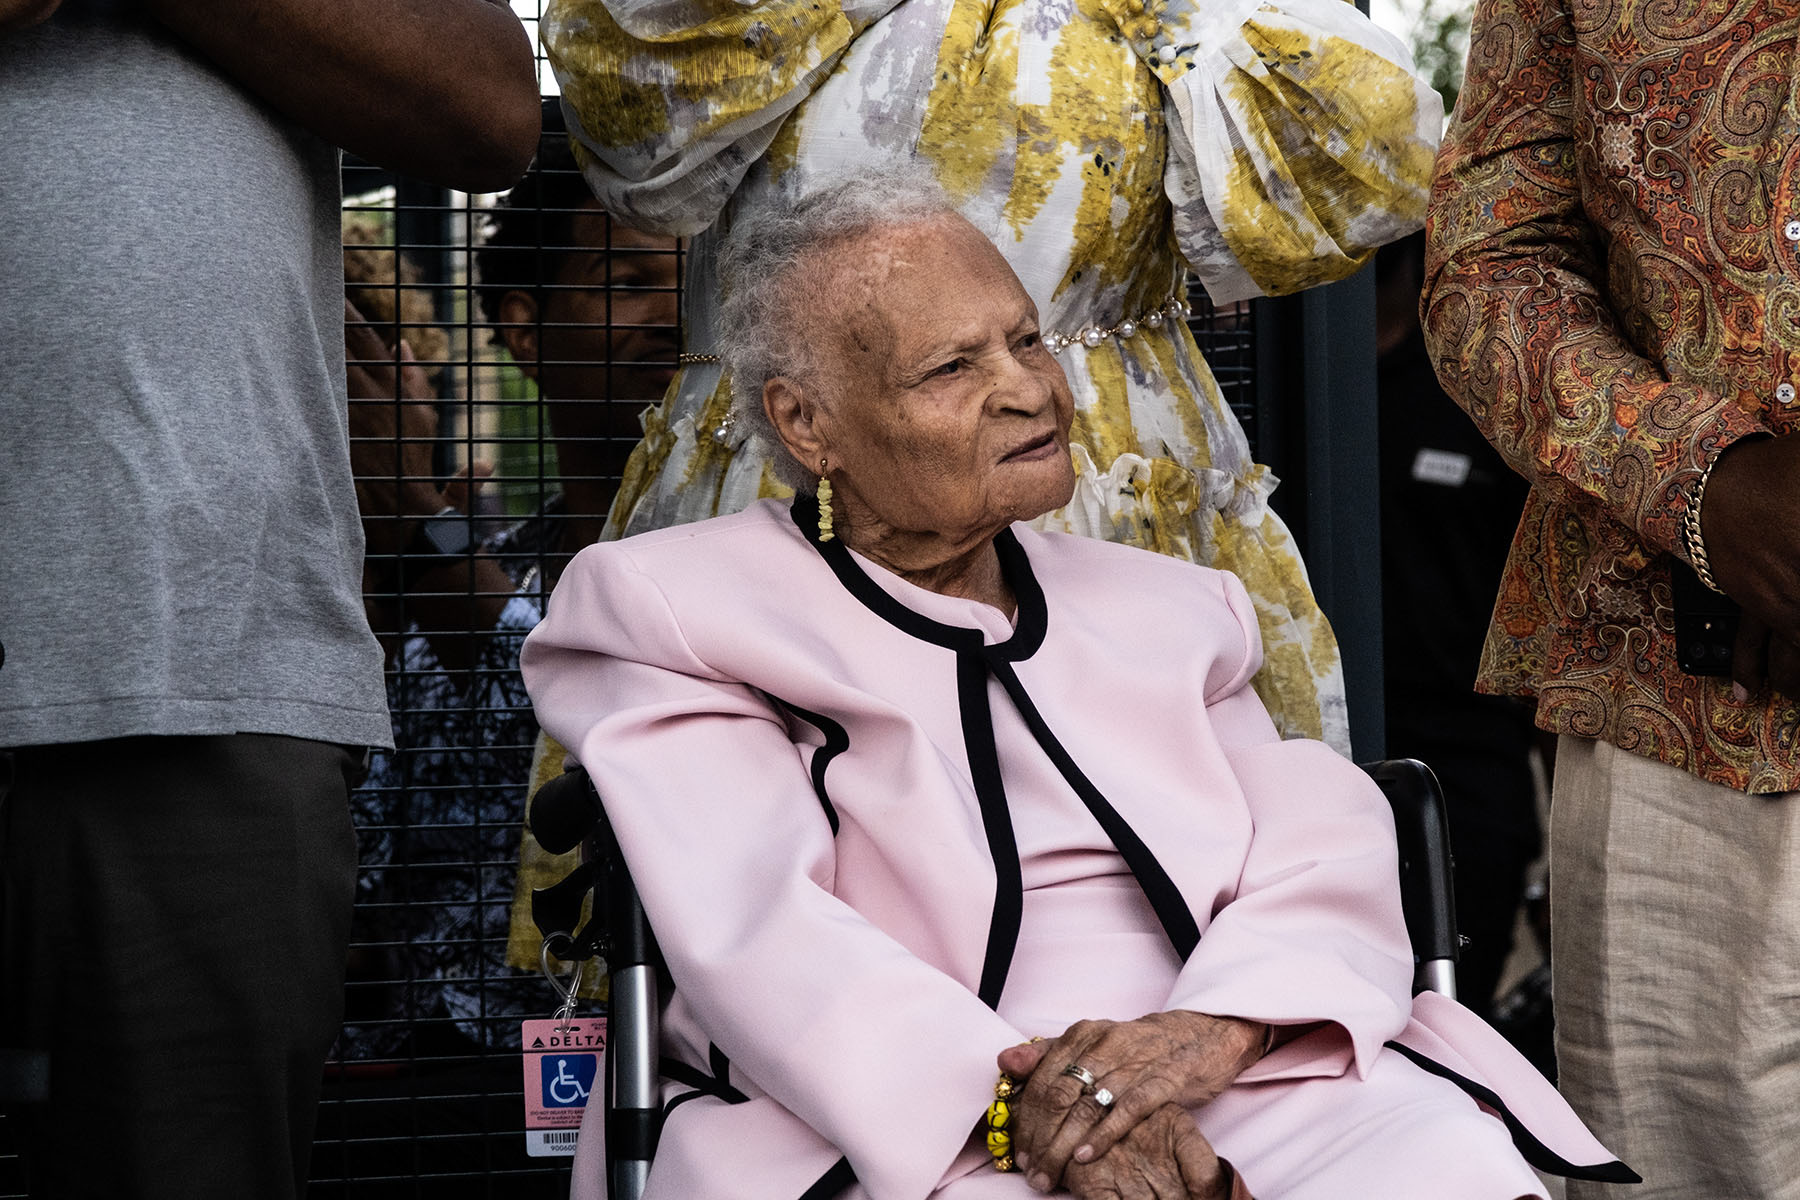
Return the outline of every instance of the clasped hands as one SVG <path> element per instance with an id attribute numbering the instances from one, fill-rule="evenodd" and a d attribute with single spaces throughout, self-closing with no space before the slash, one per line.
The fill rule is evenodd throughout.
<path id="1" fill-rule="evenodd" d="M 1001 1071 L 1027 1082 L 1013 1109 L 1011 1133 L 1015 1161 L 1032 1188 L 1045 1193 L 1060 1185 L 1084 1200 L 1226 1200 L 1231 1180 L 1188 1111 L 1214 1099 L 1261 1055 L 1269 1027 L 1260 1023 L 1178 1011 L 1152 1014 L 1128 1022 L 1081 1021 L 1056 1038 L 1008 1048 L 997 1057 Z M 1093 1088 L 1063 1070 L 1076 1064 L 1096 1078 Z M 1112 1103 L 1104 1107 L 1094 1098 L 1097 1088 L 1112 1093 Z"/>

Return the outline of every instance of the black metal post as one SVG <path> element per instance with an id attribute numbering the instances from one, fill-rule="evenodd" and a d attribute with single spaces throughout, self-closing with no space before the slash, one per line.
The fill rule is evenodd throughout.
<path id="1" fill-rule="evenodd" d="M 1271 504 L 1293 532 L 1320 606 L 1333 625 L 1343 660 L 1353 752 L 1359 762 L 1385 757 L 1375 298 L 1373 271 L 1367 270 L 1350 279 L 1294 296 L 1256 302 L 1257 370 L 1256 457 L 1282 480 Z"/>
<path id="2" fill-rule="evenodd" d="M 1372 270 L 1302 295 L 1307 562 L 1317 599 L 1334 626 L 1343 661 L 1354 755 L 1361 762 L 1384 757 L 1385 743 L 1375 286 Z"/>

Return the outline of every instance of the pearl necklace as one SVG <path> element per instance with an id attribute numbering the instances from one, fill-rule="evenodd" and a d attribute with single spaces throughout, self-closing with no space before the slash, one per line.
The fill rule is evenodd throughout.
<path id="1" fill-rule="evenodd" d="M 1051 332 L 1044 335 L 1045 346 L 1054 354 L 1060 354 L 1063 349 L 1078 343 L 1089 349 L 1097 349 L 1109 336 L 1125 340 L 1134 337 L 1141 328 L 1158 329 L 1167 321 L 1183 321 L 1191 312 L 1191 307 L 1180 297 L 1171 297 L 1162 305 L 1136 317 L 1123 319 L 1116 325 L 1108 327 L 1091 324 L 1069 333 Z"/>

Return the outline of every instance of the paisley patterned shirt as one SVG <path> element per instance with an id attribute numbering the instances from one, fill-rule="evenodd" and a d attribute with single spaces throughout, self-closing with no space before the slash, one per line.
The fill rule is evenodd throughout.
<path id="1" fill-rule="evenodd" d="M 1078 407 L 1073 431 L 1076 497 L 1041 525 L 1138 545 L 1235 571 L 1256 600 L 1266 657 L 1255 686 L 1285 735 L 1319 737 L 1349 749 L 1339 656 L 1287 530 L 1266 504 L 1275 480 L 1257 464 L 1185 325 L 1165 307 L 1191 267 L 1219 302 L 1304 288 L 1352 273 L 1378 245 L 1418 227 L 1442 119 L 1438 96 L 1412 73 L 1405 47 L 1337 0 L 552 0 L 542 29 L 590 181 L 607 208 L 627 223 L 694 237 L 685 320 L 689 353 L 710 353 L 715 316 L 714 236 L 777 192 L 804 194 L 862 165 L 915 161 L 932 173 L 964 214 L 992 236 L 1037 303 L 1045 332 L 1071 337 L 1060 356 Z M 611 515 L 614 536 L 737 510 L 774 490 L 767 449 L 733 427 L 729 384 L 715 364 L 685 368 L 646 426 Z"/>
<path id="2" fill-rule="evenodd" d="M 1533 488 L 1513 546 L 1481 664 L 1481 690 L 1537 696 L 1539 725 L 1557 732 L 1601 739 L 1739 790 L 1766 794 L 1800 787 L 1795 741 L 1800 708 L 1781 695 L 1734 702 L 1728 680 L 1686 676 L 1676 667 L 1668 565 L 1685 554 L 1680 521 L 1703 469 L 1725 447 L 1748 434 L 1786 434 L 1800 418 L 1793 383 L 1800 375 L 1800 90 L 1795 88 L 1800 12 L 1760 0 L 1483 0 L 1476 12 L 1466 87 L 1446 138 L 1432 200 L 1425 325 L 1441 380 Z"/>

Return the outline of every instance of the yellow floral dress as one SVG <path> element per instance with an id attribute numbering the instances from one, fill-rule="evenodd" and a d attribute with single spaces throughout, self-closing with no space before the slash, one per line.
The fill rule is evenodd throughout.
<path id="1" fill-rule="evenodd" d="M 1045 331 L 1073 339 L 1059 355 L 1077 399 L 1075 499 L 1040 525 L 1123 541 L 1235 571 L 1256 598 L 1267 660 L 1256 687 L 1284 733 L 1348 745 L 1339 656 L 1287 531 L 1266 505 L 1275 481 L 1257 464 L 1185 326 L 1167 308 L 1191 266 L 1217 303 L 1301 289 L 1352 273 L 1378 245 L 1419 226 L 1443 114 L 1436 93 L 1412 74 L 1406 49 L 1340 0 L 552 0 L 543 34 L 590 183 L 606 207 L 628 225 L 695 236 L 687 294 L 688 350 L 709 351 L 716 299 L 711 256 L 718 235 L 775 189 L 803 192 L 866 164 L 913 158 L 927 165 L 968 217 L 992 235 L 1038 304 Z M 646 414 L 645 434 L 612 512 L 616 537 L 729 512 L 776 491 L 763 449 L 729 424 L 729 387 L 715 364 L 686 367 L 661 406 Z"/>
<path id="2" fill-rule="evenodd" d="M 711 351 L 717 294 L 713 253 L 718 237 L 776 189 L 804 193 L 868 164 L 910 159 L 926 164 L 968 218 L 991 235 L 1035 299 L 1075 395 L 1075 498 L 1038 525 L 1122 541 L 1234 571 L 1257 604 L 1267 662 L 1254 684 L 1284 735 L 1320 738 L 1349 752 L 1339 652 L 1287 530 L 1266 504 L 1276 480 L 1252 460 L 1245 438 L 1172 302 L 1191 268 L 1217 304 L 1297 290 L 1349 275 L 1380 245 L 1420 226 L 1443 112 L 1436 92 L 1412 73 L 1404 45 L 1337 0 L 553 0 L 542 33 L 589 182 L 607 209 L 630 226 L 692 236 L 685 315 L 689 352 Z M 730 422 L 729 385 L 715 364 L 684 367 L 661 406 L 651 409 L 610 518 L 609 535 L 620 536 L 712 516 L 779 492 L 764 450 Z"/>

